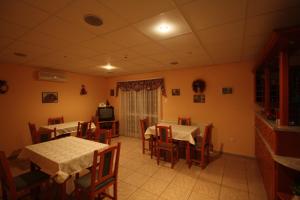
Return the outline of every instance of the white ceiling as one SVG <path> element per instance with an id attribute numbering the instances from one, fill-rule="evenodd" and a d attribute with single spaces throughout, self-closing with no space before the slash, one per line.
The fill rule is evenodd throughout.
<path id="1" fill-rule="evenodd" d="M 190 67 L 198 67 L 216 64 L 236 62 L 252 59 L 256 59 L 258 55 L 273 29 L 300 24 L 300 0 L 168 0 L 32 0 L 1 0 L 0 5 L 0 63 L 14 63 L 45 68 L 50 68 L 93 75 L 106 76 L 113 76 Z M 177 31 L 166 35 L 159 35 L 153 31 L 153 27 L 160 21 L 167 21 L 173 24 Z M 94 14 L 102 18 L 104 24 L 99 27 L 90 26 L 84 22 L 83 15 Z M 109 63 L 119 68 L 111 72 L 96 67 Z M 14 55 L 14 53 L 22 53 L 28 56 L 22 57 Z M 176 61 L 177 65 L 169 64 Z"/>

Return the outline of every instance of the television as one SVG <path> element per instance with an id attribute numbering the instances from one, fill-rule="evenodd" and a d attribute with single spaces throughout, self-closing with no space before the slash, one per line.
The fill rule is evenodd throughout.
<path id="1" fill-rule="evenodd" d="M 103 121 L 111 121 L 115 120 L 114 113 L 114 107 L 110 106 L 111 107 L 98 107 L 98 118 L 100 122 Z"/>

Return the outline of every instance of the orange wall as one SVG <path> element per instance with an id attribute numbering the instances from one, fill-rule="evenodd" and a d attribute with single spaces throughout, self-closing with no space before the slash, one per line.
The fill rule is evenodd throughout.
<path id="1" fill-rule="evenodd" d="M 84 120 L 89 120 L 95 112 L 99 102 L 104 102 L 107 97 L 106 79 L 97 77 L 67 73 L 68 81 L 63 83 L 57 82 L 38 81 L 35 77 L 37 69 L 27 67 L 12 65 L 8 65 L 0 64 L 0 79 L 8 81 L 9 91 L 5 94 L 0 94 L 0 108 L 1 112 L 0 119 L 0 150 L 5 150 L 8 155 L 13 151 L 26 145 L 31 143 L 31 139 L 27 123 L 30 122 L 36 123 L 37 127 L 44 125 L 46 125 L 48 117 L 53 117 L 63 115 L 65 120 L 65 121 Z M 41 93 L 44 91 L 57 91 L 59 98 L 58 103 L 42 104 L 41 99 Z M 86 87 L 88 94 L 84 96 L 80 96 L 80 90 L 83 83 Z"/>
<path id="2" fill-rule="evenodd" d="M 248 156 L 254 156 L 254 105 L 253 101 L 254 90 L 253 75 L 251 71 L 255 63 L 247 62 L 244 63 L 238 63 L 189 69 L 168 71 L 110 78 L 109 80 L 109 89 L 115 88 L 117 81 L 128 80 L 134 80 L 160 77 L 164 77 L 167 93 L 167 98 L 162 98 L 162 119 L 169 120 L 177 120 L 177 116 L 191 116 L 193 123 L 201 123 L 212 122 L 214 126 L 213 133 L 213 142 L 215 149 L 219 150 L 223 143 L 223 150 L 226 152 Z M 192 81 L 199 78 L 206 80 L 206 88 L 205 92 L 206 99 L 206 103 L 193 103 Z M 116 114 L 119 112 L 119 97 L 109 97 L 110 103 L 115 106 Z M 233 95 L 222 95 L 222 87 L 233 87 Z M 180 88 L 181 96 L 171 96 L 171 88 Z"/>

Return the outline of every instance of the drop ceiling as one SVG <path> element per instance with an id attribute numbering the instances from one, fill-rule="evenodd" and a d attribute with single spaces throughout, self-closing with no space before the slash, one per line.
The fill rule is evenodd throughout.
<path id="1" fill-rule="evenodd" d="M 61 70 L 99 76 L 112 76 L 195 67 L 200 67 L 218 64 L 244 61 L 256 59 L 273 29 L 296 25 L 300 24 L 300 0 L 228 0 L 224 1 L 210 0 L 99 0 L 6 0 L 0 2 L 0 63 L 9 63 Z M 160 21 L 168 21 L 176 28 L 176 32 L 160 35 L 154 32 L 153 27 Z M 103 26 L 94 27 L 85 23 L 83 17 L 88 14 L 98 15 L 103 21 Z M 118 68 L 110 72 L 98 67 L 109 63 Z M 17 56 L 16 53 L 26 54 L 26 56 Z"/>

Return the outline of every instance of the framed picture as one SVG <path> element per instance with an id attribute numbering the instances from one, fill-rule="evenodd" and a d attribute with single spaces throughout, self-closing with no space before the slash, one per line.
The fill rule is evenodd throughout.
<path id="1" fill-rule="evenodd" d="M 193 102 L 196 103 L 205 103 L 205 95 L 203 94 L 197 94 L 193 96 Z"/>
<path id="2" fill-rule="evenodd" d="M 114 96 L 114 89 L 110 89 L 110 96 Z"/>
<path id="3" fill-rule="evenodd" d="M 172 89 L 172 96 L 180 96 L 180 89 Z"/>
<path id="4" fill-rule="evenodd" d="M 58 92 L 42 92 L 42 103 L 58 103 Z"/>
<path id="5" fill-rule="evenodd" d="M 222 89 L 222 94 L 232 94 L 233 92 L 233 91 L 232 87 L 225 87 L 223 88 Z"/>

